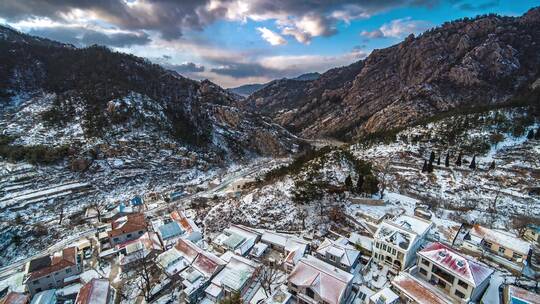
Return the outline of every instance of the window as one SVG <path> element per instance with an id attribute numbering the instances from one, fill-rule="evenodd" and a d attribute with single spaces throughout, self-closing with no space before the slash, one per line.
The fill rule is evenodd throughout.
<path id="1" fill-rule="evenodd" d="M 442 269 L 435 265 L 433 265 L 433 273 L 434 273 L 443 279 L 448 282 L 453 282 L 454 280 L 454 276 L 451 274 Z"/>
<path id="2" fill-rule="evenodd" d="M 380 244 L 378 241 L 376 244 L 376 248 L 379 249 L 380 248 Z"/>
<path id="3" fill-rule="evenodd" d="M 396 250 L 394 247 L 392 250 L 392 254 L 395 255 L 396 255 Z"/>
<path id="4" fill-rule="evenodd" d="M 67 270 L 66 268 L 66 273 L 69 273 L 67 274 L 71 273 L 71 269 L 69 267 Z"/>
<path id="5" fill-rule="evenodd" d="M 419 271 L 422 275 L 427 276 L 427 271 L 423 268 L 419 268 Z"/>
<path id="6" fill-rule="evenodd" d="M 143 231 L 139 231 L 138 234 L 141 235 L 143 234 Z"/>
<path id="7" fill-rule="evenodd" d="M 430 265 L 429 261 L 425 260 L 427 259 L 422 258 L 421 261 L 422 264 L 428 266 Z"/>
<path id="8" fill-rule="evenodd" d="M 33 283 L 34 285 L 38 285 L 39 284 L 39 280 L 34 280 Z"/>
<path id="9" fill-rule="evenodd" d="M 115 237 L 113 240 L 116 242 L 120 241 L 119 240 L 119 238 Z"/>
<path id="10" fill-rule="evenodd" d="M 465 293 L 464 295 L 461 291 L 457 290 L 455 291 L 455 295 L 462 299 L 465 298 Z"/>
<path id="11" fill-rule="evenodd" d="M 498 248 L 498 251 L 499 253 L 504 254 L 505 252 L 505 248 L 501 246 Z"/>
<path id="12" fill-rule="evenodd" d="M 518 259 L 522 259 L 523 256 L 522 255 L 517 253 L 513 253 L 513 259 L 518 260 Z"/>
<path id="13" fill-rule="evenodd" d="M 127 234 L 127 238 L 131 238 L 132 236 L 132 234 Z"/>
<path id="14" fill-rule="evenodd" d="M 297 289 L 297 285 L 296 285 L 292 283 L 290 283 L 291 288 Z"/>
<path id="15" fill-rule="evenodd" d="M 386 244 L 383 244 L 382 247 L 385 252 L 387 248 Z"/>
<path id="16" fill-rule="evenodd" d="M 464 288 L 464 289 L 468 289 L 468 284 L 462 281 L 463 280 L 458 280 L 458 285 Z"/>
<path id="17" fill-rule="evenodd" d="M 315 295 L 312 289 L 311 288 L 307 288 L 306 291 L 306 295 L 311 298 L 314 298 L 315 296 Z"/>

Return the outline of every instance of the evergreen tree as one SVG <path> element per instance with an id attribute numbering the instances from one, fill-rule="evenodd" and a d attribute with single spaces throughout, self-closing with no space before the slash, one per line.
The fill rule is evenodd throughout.
<path id="1" fill-rule="evenodd" d="M 363 192 L 369 194 L 374 194 L 378 192 L 378 181 L 375 176 L 374 176 L 370 174 L 366 176 L 364 181 L 363 188 Z"/>
<path id="2" fill-rule="evenodd" d="M 540 129 L 539 127 L 536 131 L 534 138 L 534 139 L 539 140 L 540 138 Z"/>
<path id="3" fill-rule="evenodd" d="M 345 180 L 345 186 L 347 190 L 351 191 L 353 189 L 353 185 L 351 176 L 349 174 Z"/>
<path id="4" fill-rule="evenodd" d="M 475 158 L 476 156 L 474 155 L 472 160 L 469 166 L 470 169 L 475 170 L 476 168 L 476 163 Z"/>
<path id="5" fill-rule="evenodd" d="M 427 172 L 427 165 L 428 167 L 427 162 L 428 161 L 424 160 L 424 165 L 423 163 L 422 171 L 423 173 Z"/>
<path id="6" fill-rule="evenodd" d="M 430 161 L 432 164 L 435 159 L 435 154 L 432 150 L 430 154 L 429 163 Z"/>
<path id="7" fill-rule="evenodd" d="M 439 167 L 441 163 L 440 154 L 437 159 L 437 164 Z"/>
<path id="8" fill-rule="evenodd" d="M 364 176 L 360 174 L 358 177 L 357 183 L 356 186 L 356 191 L 359 193 L 363 192 L 362 191 L 362 189 L 364 181 Z"/>
<path id="9" fill-rule="evenodd" d="M 432 173 L 433 171 L 433 162 L 431 161 L 429 161 L 427 167 L 427 172 Z"/>
<path id="10" fill-rule="evenodd" d="M 495 169 L 495 162 L 494 159 L 490 165 L 489 170 L 491 170 Z"/>
<path id="11" fill-rule="evenodd" d="M 530 130 L 529 131 L 527 135 L 527 139 L 529 140 L 533 139 L 535 134 L 534 135 L 534 130 L 532 129 Z"/>
<path id="12" fill-rule="evenodd" d="M 449 153 L 448 151 L 445 159 L 445 167 L 449 167 Z"/>
<path id="13" fill-rule="evenodd" d="M 234 294 L 233 292 L 230 296 L 226 297 L 219 302 L 221 304 L 241 304 L 243 303 L 240 293 L 236 292 Z"/>
<path id="14" fill-rule="evenodd" d="M 462 153 L 459 153 L 458 157 L 456 161 L 456 166 L 460 167 L 462 164 Z"/>

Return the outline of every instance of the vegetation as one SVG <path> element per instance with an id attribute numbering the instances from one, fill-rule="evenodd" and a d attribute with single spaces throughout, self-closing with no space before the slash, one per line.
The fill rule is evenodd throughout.
<path id="1" fill-rule="evenodd" d="M 51 147 L 43 145 L 27 146 L 12 144 L 14 138 L 8 136 L 0 135 L 0 157 L 11 162 L 16 162 L 25 161 L 34 164 L 44 164 L 44 165 L 57 163 L 65 158 L 69 153 L 69 147 L 65 146 L 55 147 Z"/>

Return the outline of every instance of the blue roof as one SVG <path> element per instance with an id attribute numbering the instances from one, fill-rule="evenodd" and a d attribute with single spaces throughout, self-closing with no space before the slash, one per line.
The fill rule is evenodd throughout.
<path id="1" fill-rule="evenodd" d="M 132 206 L 138 206 L 143 204 L 142 198 L 139 196 L 135 196 L 135 197 L 131 199 L 131 202 L 130 200 Z"/>
<path id="2" fill-rule="evenodd" d="M 122 202 L 121 202 L 118 207 L 119 212 L 122 213 L 124 212 L 126 207 L 124 203 Z"/>
<path id="3" fill-rule="evenodd" d="M 528 227 L 533 230 L 537 232 L 538 233 L 540 233 L 540 225 L 532 224 L 528 224 Z"/>
<path id="4" fill-rule="evenodd" d="M 180 226 L 177 222 L 173 221 L 173 222 L 168 223 L 159 227 L 160 234 L 163 239 L 167 239 L 178 236 L 183 234 L 184 232 Z"/>

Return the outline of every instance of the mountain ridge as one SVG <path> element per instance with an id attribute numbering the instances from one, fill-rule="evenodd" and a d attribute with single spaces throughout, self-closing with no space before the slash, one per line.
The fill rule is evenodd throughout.
<path id="1" fill-rule="evenodd" d="M 273 80 L 266 83 L 259 84 L 261 83 L 253 84 L 247 84 L 240 86 L 226 89 L 229 91 L 237 94 L 243 97 L 247 97 L 257 91 L 269 85 L 274 82 L 280 80 Z M 312 72 L 310 73 L 305 73 L 301 75 L 294 78 L 282 78 L 285 79 L 297 81 L 310 81 L 315 80 L 319 78 L 321 74 L 317 72 Z"/>

